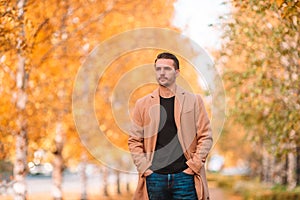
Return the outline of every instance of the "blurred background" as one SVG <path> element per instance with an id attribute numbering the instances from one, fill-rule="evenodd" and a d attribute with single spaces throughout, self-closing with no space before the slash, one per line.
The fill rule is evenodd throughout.
<path id="1" fill-rule="evenodd" d="M 253 0 L 249 1 L 225 0 L 200 1 L 194 0 L 143 0 L 59 0 L 36 1 L 32 0 L 0 0 L 0 7 L 0 148 L 0 199 L 131 199 L 137 183 L 136 173 L 130 173 L 131 161 L 121 160 L 119 164 L 127 170 L 121 171 L 107 165 L 95 157 L 83 143 L 76 129 L 72 111 L 72 94 L 77 73 L 95 47 L 115 35 L 132 29 L 145 27 L 166 28 L 179 32 L 195 41 L 210 54 L 222 79 L 226 96 L 226 121 L 208 158 L 207 167 L 211 199 L 300 199 L 300 67 L 300 37 L 300 0 Z M 141 65 L 153 63 L 156 56 L 161 50 L 148 48 L 125 53 L 108 66 L 99 81 L 95 94 L 95 113 L 101 130 L 111 144 L 128 153 L 127 134 L 116 124 L 111 105 L 114 88 L 123 75 Z M 210 114 L 212 100 L 201 79 L 189 62 L 178 55 L 182 66 L 181 76 L 188 82 L 190 88 L 204 97 L 207 108 Z M 154 88 L 155 84 L 148 84 L 135 90 L 126 101 L 131 109 L 136 99 L 146 94 Z M 146 72 L 140 72 L 138 76 L 121 85 L 124 92 L 139 79 L 150 75 Z M 117 106 L 118 120 L 122 121 L 128 111 L 123 102 Z M 112 150 L 111 159 L 119 159 L 118 155 Z M 96 139 L 98 134 L 92 133 Z"/>

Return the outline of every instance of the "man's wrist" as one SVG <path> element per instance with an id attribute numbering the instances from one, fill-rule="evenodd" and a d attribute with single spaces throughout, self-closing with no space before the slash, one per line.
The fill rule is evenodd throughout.
<path id="1" fill-rule="evenodd" d="M 144 172 L 143 176 L 146 177 L 152 174 L 154 172 L 150 169 L 148 169 Z"/>
<path id="2" fill-rule="evenodd" d="M 183 172 L 187 174 L 194 175 L 195 174 L 193 170 L 192 169 L 188 167 L 188 168 L 183 171 Z"/>

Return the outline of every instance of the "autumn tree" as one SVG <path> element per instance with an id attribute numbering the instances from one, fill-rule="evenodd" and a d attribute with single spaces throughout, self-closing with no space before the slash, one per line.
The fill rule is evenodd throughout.
<path id="1" fill-rule="evenodd" d="M 48 157 L 48 161 L 56 160 L 54 178 L 55 187 L 54 198 L 58 199 L 62 198 L 61 184 L 62 180 L 62 172 L 65 166 L 76 165 L 84 154 L 88 155 L 88 159 L 93 159 L 80 144 L 80 140 L 76 132 L 72 116 L 72 94 L 74 81 L 78 70 L 91 50 L 99 43 L 115 34 L 138 27 L 171 27 L 170 20 L 173 11 L 172 2 L 158 1 L 83 1 L 79 0 L 73 1 L 58 1 L 54 0 L 46 1 L 1 1 L 1 31 L 0 35 L 1 49 L 0 62 L 1 66 L 0 77 L 1 106 L 0 110 L 1 116 L 0 123 L 1 141 L 0 146 L 4 151 L 2 157 L 11 160 L 15 157 L 16 161 L 14 162 L 16 178 L 21 184 L 21 198 L 25 199 L 26 189 L 24 181 L 27 170 L 27 157 L 31 158 L 36 150 L 43 149 L 54 154 Z M 105 132 L 121 134 L 119 128 L 113 124 L 113 119 L 103 117 L 103 121 L 99 120 L 108 127 Z M 100 98 L 100 112 L 104 113 L 111 108 L 101 103 L 102 99 L 109 99 L 112 94 L 108 93 Z M 116 71 L 126 72 L 132 65 L 128 62 L 126 66 L 117 63 Z M 118 144 L 126 149 L 124 137 Z M 114 82 L 108 83 L 108 89 L 112 90 Z M 15 139 L 17 145 L 15 150 L 13 144 Z"/>
<path id="2" fill-rule="evenodd" d="M 15 154 L 14 169 L 13 171 L 15 183 L 14 182 L 15 199 L 25 199 L 26 193 L 25 178 L 27 167 L 27 144 L 28 140 L 27 135 L 28 134 L 27 129 L 28 123 L 26 117 L 26 107 L 28 96 L 27 92 L 28 80 L 28 63 L 29 61 L 28 56 L 27 38 L 25 16 L 25 9 L 27 2 L 26 0 L 21 0 L 14 2 L 15 6 L 12 2 L 4 1 L 1 2 L 1 14 L 2 16 L 1 21 L 3 32 L 1 30 L 1 48 L 2 52 L 8 52 L 12 54 L 12 57 L 8 60 L 14 62 L 14 68 L 12 69 L 5 64 L 6 59 L 6 55 L 1 55 L 2 66 L 8 71 L 10 72 L 15 82 L 15 89 L 14 93 L 15 101 L 14 100 L 16 116 L 14 123 L 16 128 L 12 131 L 15 137 Z M 12 29 L 14 33 L 11 33 Z"/>
<path id="3" fill-rule="evenodd" d="M 248 134 L 248 138 L 252 143 L 252 148 L 256 149 L 259 156 L 263 180 L 274 183 L 287 184 L 290 188 L 294 188 L 299 182 L 299 170 L 300 165 L 299 160 L 300 157 L 299 152 L 300 141 L 299 134 L 300 130 L 299 121 L 300 98 L 299 43 L 299 17 L 300 5 L 299 1 L 263 1 L 259 0 L 249 1 L 236 1 L 231 1 L 233 6 L 231 15 L 226 18 L 225 23 L 224 45 L 222 49 L 218 64 L 224 67 L 224 78 L 228 93 L 231 117 L 236 121 L 243 125 Z M 286 168 L 285 164 L 285 160 L 288 164 Z"/>

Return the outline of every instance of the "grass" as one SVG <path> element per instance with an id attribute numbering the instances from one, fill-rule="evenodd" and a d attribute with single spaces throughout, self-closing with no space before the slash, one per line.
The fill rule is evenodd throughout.
<path id="1" fill-rule="evenodd" d="M 246 200 L 300 200 L 300 187 L 290 191 L 284 186 L 280 185 L 275 185 L 265 184 L 261 183 L 258 179 L 251 179 L 250 177 L 242 176 L 226 176 L 219 174 L 208 174 L 208 180 L 216 182 L 217 186 L 226 190 L 231 193 L 240 195 Z"/>

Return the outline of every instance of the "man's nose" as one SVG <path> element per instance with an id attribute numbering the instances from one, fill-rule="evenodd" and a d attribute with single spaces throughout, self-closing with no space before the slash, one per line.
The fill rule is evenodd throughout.
<path id="1" fill-rule="evenodd" d="M 161 74 L 165 74 L 165 70 L 164 69 L 160 69 L 159 73 Z"/>

